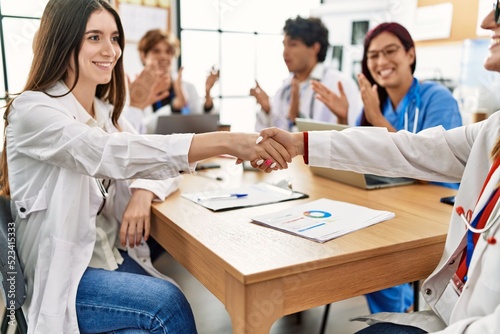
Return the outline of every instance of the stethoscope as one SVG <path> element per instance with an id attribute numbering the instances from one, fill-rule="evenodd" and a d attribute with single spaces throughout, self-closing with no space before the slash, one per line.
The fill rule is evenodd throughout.
<path id="1" fill-rule="evenodd" d="M 456 209 L 457 214 L 459 215 L 466 226 L 468 230 L 469 230 L 474 233 L 478 234 L 482 234 L 486 232 L 491 229 L 491 228 L 500 218 L 500 216 L 497 216 L 498 211 L 500 206 L 500 201 L 498 201 L 495 205 L 493 210 L 484 227 L 480 229 L 476 228 L 469 222 L 471 214 L 466 214 L 463 208 L 464 207 L 458 206 Z M 491 218 L 491 217 L 495 217 L 496 218 Z"/>
<path id="2" fill-rule="evenodd" d="M 420 107 L 421 106 L 420 89 L 418 81 L 415 77 L 411 88 L 409 94 L 405 98 L 405 106 L 401 109 L 404 109 L 404 112 L 399 122 L 401 126 L 401 119 L 403 127 L 399 126 L 400 130 L 402 128 L 407 131 L 409 131 L 409 121 L 408 116 L 410 109 L 414 104 L 415 108 L 415 111 L 413 123 L 413 128 L 412 133 L 417 133 L 419 117 Z"/>
<path id="3" fill-rule="evenodd" d="M 484 240 L 491 244 L 495 244 L 496 240 L 493 236 L 489 236 L 488 231 L 499 221 L 500 217 L 499 215 L 497 215 L 500 208 L 500 201 L 497 201 L 489 217 L 486 222 L 484 227 L 479 229 L 473 226 L 470 222 L 472 215 L 471 209 L 466 212 L 462 206 L 457 206 L 455 210 L 469 231 L 476 234 L 481 234 Z"/>

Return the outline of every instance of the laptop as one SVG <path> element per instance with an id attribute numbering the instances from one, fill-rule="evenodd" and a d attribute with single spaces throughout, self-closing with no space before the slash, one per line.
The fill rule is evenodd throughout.
<path id="1" fill-rule="evenodd" d="M 165 135 L 175 133 L 200 133 L 218 131 L 219 127 L 219 114 L 203 114 L 181 115 L 175 115 L 164 115 L 158 116 L 155 133 Z"/>
<path id="2" fill-rule="evenodd" d="M 319 121 L 311 119 L 301 118 L 296 118 L 296 125 L 298 130 L 302 132 L 307 131 L 318 131 L 329 130 L 327 131 L 334 130 L 341 131 L 350 127 L 349 125 L 329 123 L 330 122 Z"/>
<path id="3" fill-rule="evenodd" d="M 415 183 L 414 179 L 399 177 L 395 178 L 368 174 L 362 174 L 350 171 L 338 170 L 329 168 L 310 166 L 310 169 L 313 174 L 364 189 L 375 189 L 398 186 L 407 185 Z M 296 125 L 299 131 L 315 131 L 334 130 L 341 131 L 350 127 L 347 125 L 335 124 L 326 122 L 318 121 L 310 119 L 296 118 Z"/>

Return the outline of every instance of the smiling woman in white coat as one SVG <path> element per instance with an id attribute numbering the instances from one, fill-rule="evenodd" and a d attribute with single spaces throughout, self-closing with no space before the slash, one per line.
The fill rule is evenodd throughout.
<path id="1" fill-rule="evenodd" d="M 0 182 L 2 195 L 11 197 L 16 229 L 16 243 L 27 282 L 27 296 L 25 304 L 29 333 L 197 333 L 189 302 L 173 281 L 150 276 L 159 274 L 147 266 L 138 265 L 148 259 L 148 250 L 143 242 L 149 236 L 150 210 L 152 200 L 162 200 L 177 187 L 177 178 L 183 173 L 194 172 L 196 161 L 221 154 L 231 154 L 241 160 L 257 161 L 269 171 L 286 167 L 291 155 L 280 145 L 272 140 L 256 145 L 258 134 L 224 132 L 162 136 L 137 135 L 120 116 L 125 100 L 125 78 L 121 56 L 125 39 L 119 16 L 106 0 L 50 0 L 45 8 L 35 42 L 33 63 L 23 92 L 8 104 L 5 112 L 6 128 Z"/>
<path id="2" fill-rule="evenodd" d="M 288 148 L 292 156 L 302 155 L 309 165 L 391 176 L 402 176 L 425 180 L 443 182 L 461 182 L 451 220 L 443 255 L 437 267 L 422 285 L 423 296 L 431 310 L 411 313 L 378 313 L 358 318 L 371 324 L 357 334 L 427 333 L 474 333 L 491 334 L 500 332 L 500 200 L 500 115 L 498 111 L 484 121 L 448 130 L 438 127 L 429 128 L 416 134 L 405 131 L 391 133 L 385 128 L 353 128 L 339 132 L 334 131 L 291 133 L 276 128 L 266 129 L 261 132 L 264 142 L 271 137 Z M 487 70 L 500 72 L 500 9 L 496 0 L 496 8 L 483 20 L 482 27 L 492 31 L 491 45 L 484 65 Z"/>

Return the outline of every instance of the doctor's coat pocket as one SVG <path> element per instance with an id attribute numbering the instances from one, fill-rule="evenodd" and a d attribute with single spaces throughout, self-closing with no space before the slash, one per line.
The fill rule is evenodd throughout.
<path id="1" fill-rule="evenodd" d="M 472 296 L 469 302 L 468 308 L 482 314 L 491 314 L 500 303 L 500 261 L 498 260 L 500 256 L 500 245 L 498 241 L 496 243 L 487 245 L 481 255 L 480 261 L 474 269 L 480 271 L 478 276 L 475 274 L 470 280 L 477 279 L 471 292 Z M 497 230 L 494 237 L 498 240 L 500 236 Z"/>
<path id="2" fill-rule="evenodd" d="M 37 195 L 26 199 L 15 201 L 15 210 L 13 213 L 19 217 L 19 218 L 24 219 L 28 218 L 33 212 L 43 211 L 47 209 L 47 199 L 46 188 L 42 188 Z"/>
<path id="3" fill-rule="evenodd" d="M 41 257 L 39 257 L 38 269 L 41 273 L 41 276 L 46 278 L 45 285 L 40 293 L 43 300 L 40 311 L 40 316 L 46 315 L 54 317 L 64 316 L 67 309 L 71 278 L 73 274 L 69 270 L 72 266 L 74 254 L 74 250 L 75 244 L 57 238 L 52 235 L 49 245 L 43 254 L 45 258 L 42 265 L 47 267 L 42 269 Z"/>
<path id="4" fill-rule="evenodd" d="M 485 286 L 500 295 L 500 261 L 498 260 L 500 257 L 500 243 L 497 241 L 500 240 L 500 224 L 498 224 L 492 228 L 486 238 L 490 238 L 496 241 L 492 242 L 487 241 L 488 244 L 484 250 L 484 252 L 481 256 L 481 278 Z"/>

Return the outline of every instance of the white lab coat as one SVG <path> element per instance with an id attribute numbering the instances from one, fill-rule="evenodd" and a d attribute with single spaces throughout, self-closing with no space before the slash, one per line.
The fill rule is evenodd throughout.
<path id="1" fill-rule="evenodd" d="M 159 116 L 168 115 L 172 114 L 170 105 L 166 105 L 154 112 L 151 105 L 143 109 L 130 106 L 124 109 L 122 116 L 126 118 L 139 133 L 144 134 L 154 134 L 156 130 L 157 120 Z M 204 113 L 203 107 L 198 93 L 194 85 L 188 82 L 182 81 L 182 88 L 190 110 L 190 114 L 200 114 Z"/>
<path id="2" fill-rule="evenodd" d="M 466 210 L 474 210 L 473 217 L 477 214 L 500 180 L 500 169 L 493 175 L 475 209 L 477 200 L 492 163 L 490 153 L 496 142 L 500 131 L 500 112 L 491 115 L 486 121 L 445 131 L 441 126 L 424 130 L 417 135 L 404 131 L 390 133 L 384 128 L 353 128 L 340 132 L 309 132 L 309 165 L 329 167 L 390 176 L 405 176 L 418 179 L 461 183 L 455 202 Z M 476 333 L 487 334 L 500 333 L 500 221 L 494 224 L 488 235 L 496 238 L 497 244 L 490 244 L 480 237 L 473 254 L 467 281 L 459 298 L 448 283 L 458 266 L 462 252 L 466 244 L 466 228 L 460 217 L 453 211 L 444 252 L 437 268 L 422 285 L 423 296 L 432 310 L 431 317 L 419 317 L 420 313 L 400 314 L 378 314 L 371 316 L 386 321 L 409 323 L 433 332 L 442 329 L 439 333 Z M 446 325 L 438 320 L 433 322 L 438 316 Z M 442 325 L 433 327 L 433 323 Z"/>
<path id="3" fill-rule="evenodd" d="M 349 104 L 348 115 L 348 124 L 354 126 L 359 115 L 362 109 L 362 102 L 359 90 L 355 81 L 350 77 L 330 67 L 322 65 L 324 63 L 318 63 L 311 73 L 310 78 L 319 81 L 335 93 L 339 95 L 338 82 L 342 83 Z M 259 131 L 265 128 L 274 126 L 286 130 L 290 130 L 288 118 L 290 103 L 289 99 L 291 82 L 293 78 L 293 73 L 291 73 L 288 78 L 284 80 L 283 84 L 272 98 L 270 98 L 270 112 L 267 113 L 261 110 L 257 113 L 256 126 L 256 130 Z M 303 83 L 307 85 L 300 94 L 299 111 L 301 117 L 337 124 L 338 120 L 335 114 L 323 103 L 315 98 L 315 94 L 308 82 Z"/>
<path id="4" fill-rule="evenodd" d="M 188 163 L 187 154 L 192 138 L 191 134 L 168 136 L 145 136 L 124 132 L 107 133 L 98 127 L 90 127 L 82 122 L 83 109 L 72 94 L 53 98 L 41 92 L 28 91 L 22 94 L 14 101 L 9 117 L 9 125 L 6 129 L 9 178 L 17 229 L 17 245 L 27 282 L 28 292 L 26 303 L 29 333 L 45 334 L 50 333 L 79 333 L 75 307 L 76 293 L 79 282 L 90 261 L 95 241 L 95 218 L 103 198 L 94 178 L 111 178 L 119 180 L 140 178 L 162 180 L 178 176 L 182 172 L 192 172 L 195 166 Z M 54 96 L 61 96 L 67 92 L 66 85 L 58 83 L 47 92 Z M 112 107 L 96 98 L 95 103 L 96 112 L 110 111 Z M 106 126 L 111 129 L 111 119 Z M 160 189 L 154 192 L 160 195 Z"/>

